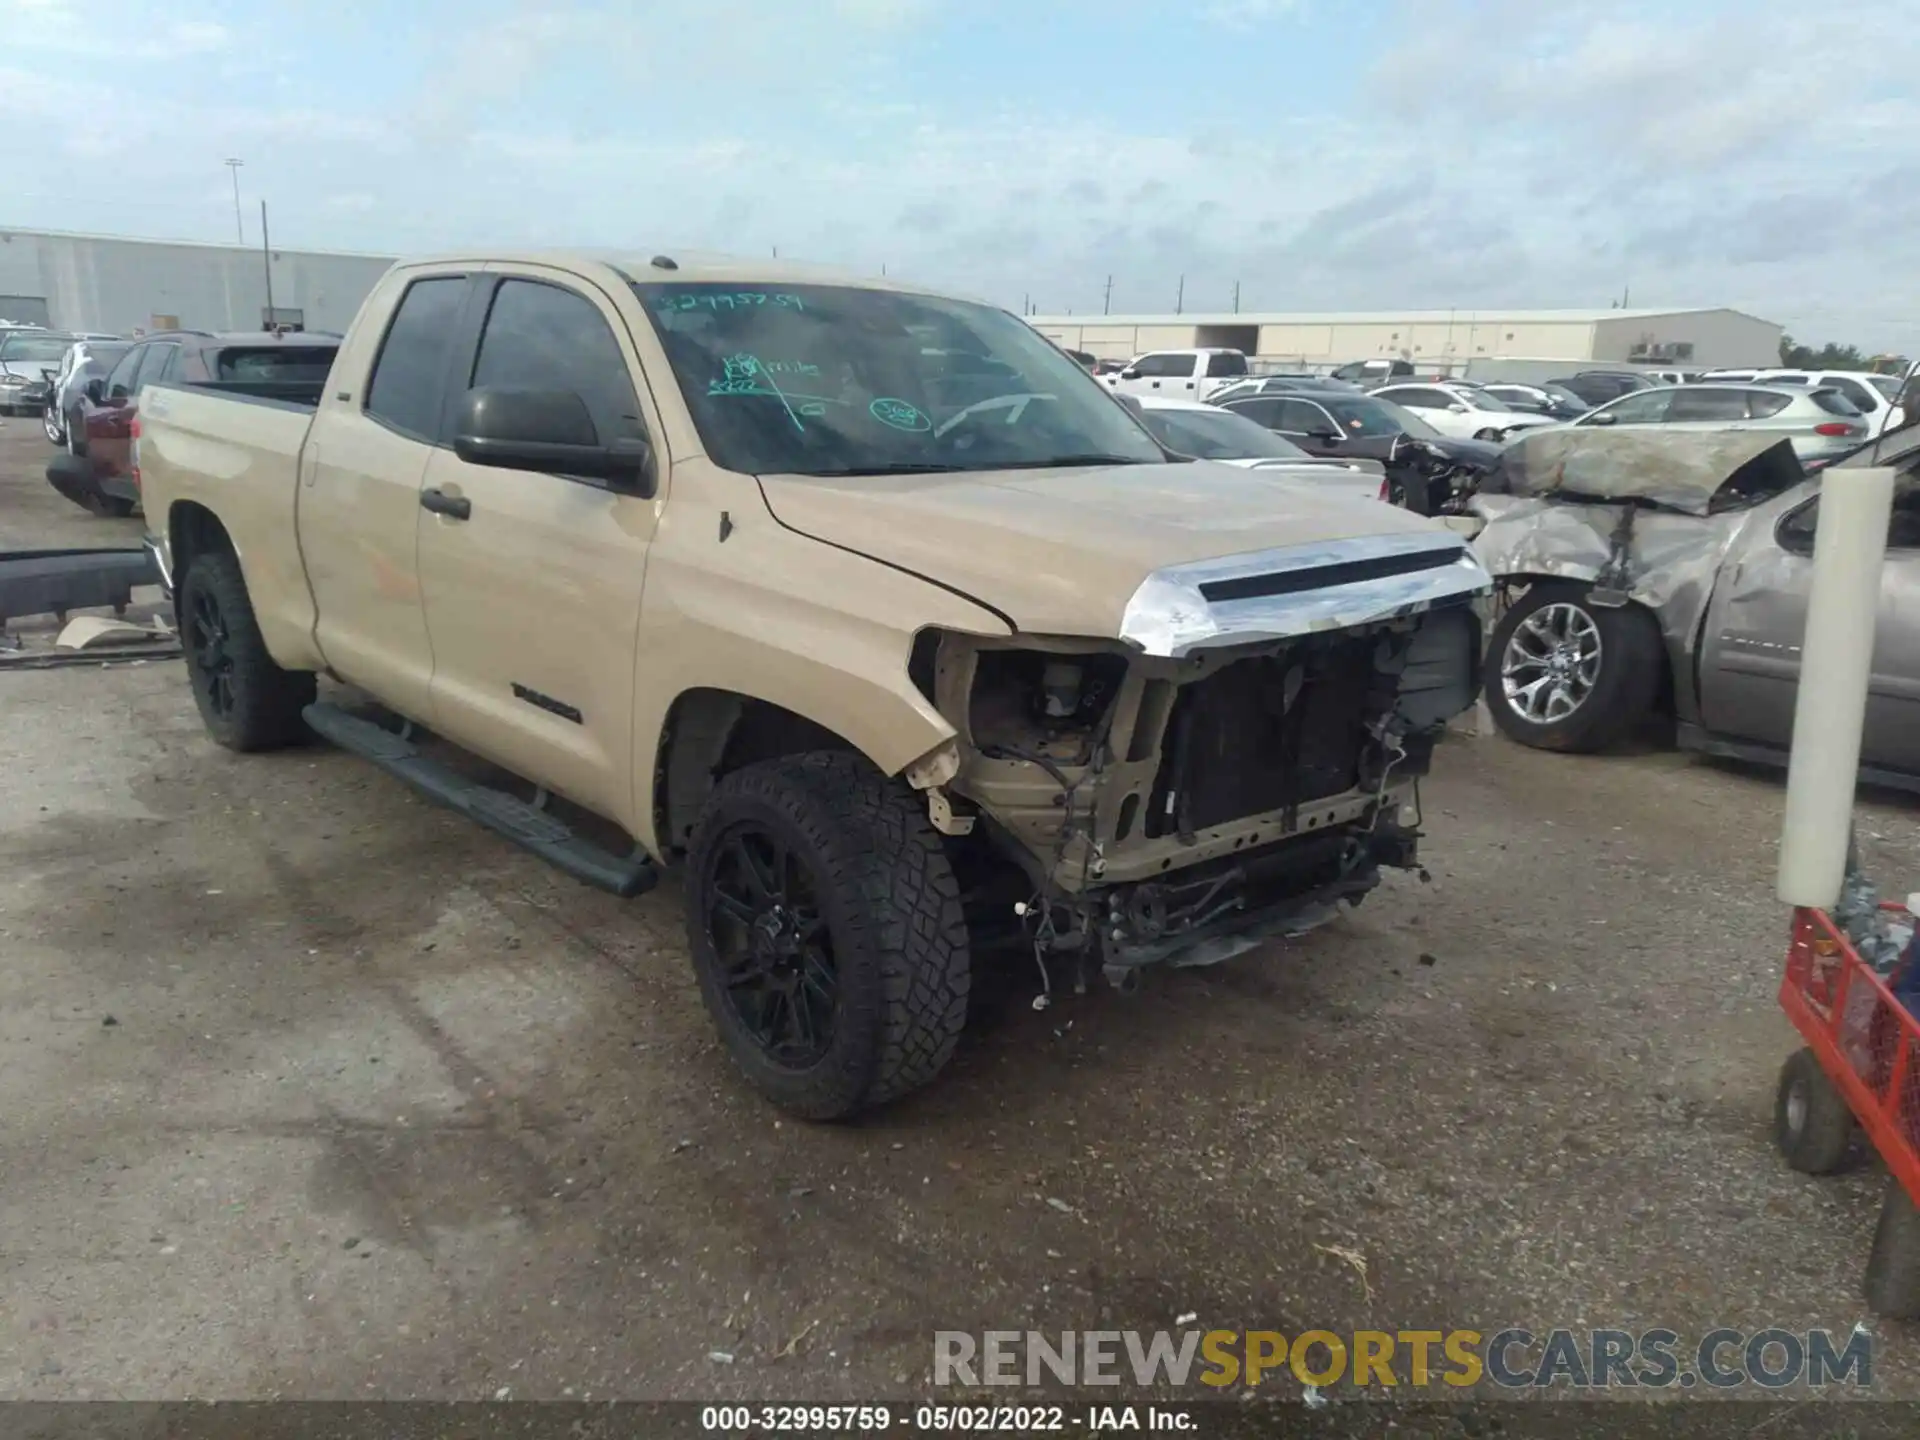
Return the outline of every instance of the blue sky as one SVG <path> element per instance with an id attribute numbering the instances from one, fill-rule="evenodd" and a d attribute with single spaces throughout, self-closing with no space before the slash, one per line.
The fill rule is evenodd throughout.
<path id="1" fill-rule="evenodd" d="M 1803 0 L 1556 0 L 492 0 L 289 0 L 192 4 L 109 0 L 0 0 L 0 104 L 10 148 L 0 180 L 0 224 L 216 240 L 234 234 L 227 156 L 238 156 L 249 239 L 264 195 L 280 244 L 404 253 L 472 242 L 760 252 L 903 274 L 1047 312 L 1098 310 L 1110 274 L 1116 311 L 1169 310 L 1183 275 L 1187 307 L 1275 309 L 1604 305 L 1629 288 L 1633 305 L 1730 304 L 1785 322 L 1797 335 L 1920 352 L 1920 0 L 1877 0 L 1830 21 Z"/>

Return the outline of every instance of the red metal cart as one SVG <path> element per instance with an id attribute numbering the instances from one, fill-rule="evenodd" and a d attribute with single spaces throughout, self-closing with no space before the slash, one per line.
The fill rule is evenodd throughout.
<path id="1" fill-rule="evenodd" d="M 1779 996 L 1781 1006 L 1808 1044 L 1783 1066 L 1777 1095 L 1774 1130 L 1776 1143 L 1789 1163 L 1806 1174 L 1831 1174 L 1845 1167 L 1854 1152 L 1856 1135 L 1862 1132 L 1885 1162 L 1890 1179 L 1866 1273 L 1865 1296 L 1875 1314 L 1920 1319 L 1920 1024 L 1858 953 L 1824 910 L 1796 908 L 1786 970 Z"/>

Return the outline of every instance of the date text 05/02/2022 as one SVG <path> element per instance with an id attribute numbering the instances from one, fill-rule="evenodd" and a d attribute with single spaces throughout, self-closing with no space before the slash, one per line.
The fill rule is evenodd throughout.
<path id="1" fill-rule="evenodd" d="M 1070 1407 L 1056 1404 L 996 1405 L 963 1403 L 904 1405 L 714 1405 L 701 1408 L 701 1429 L 723 1434 L 883 1434 L 890 1431 L 939 1434 L 974 1433 L 1029 1435 L 1074 1431 L 1087 1433 L 1122 1432 L 1194 1433 L 1198 1428 L 1190 1410 L 1167 1404 L 1107 1404 Z"/>

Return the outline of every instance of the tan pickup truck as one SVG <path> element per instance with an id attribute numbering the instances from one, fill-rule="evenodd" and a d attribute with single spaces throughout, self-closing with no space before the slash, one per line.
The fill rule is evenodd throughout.
<path id="1" fill-rule="evenodd" d="M 760 1091 L 802 1116 L 838 1117 L 925 1083 L 948 1061 L 965 1018 L 973 957 L 1011 949 L 1046 991 L 1102 973 L 1127 985 L 1148 962 L 1206 963 L 1326 918 L 1416 855 L 1415 789 L 1444 721 L 1473 702 L 1485 573 L 1457 535 L 1395 509 L 1283 476 L 1172 456 L 1095 380 L 1010 313 L 897 285 L 764 267 L 530 253 L 402 263 L 375 288 L 312 397 L 249 393 L 245 384 L 159 385 L 147 393 L 137 459 L 155 551 L 176 597 L 196 701 L 215 740 L 238 750 L 266 750 L 318 731 L 596 886 L 633 896 L 666 864 L 681 865 L 697 982 L 730 1054 Z M 469 754 L 525 782 L 481 784 Z"/>

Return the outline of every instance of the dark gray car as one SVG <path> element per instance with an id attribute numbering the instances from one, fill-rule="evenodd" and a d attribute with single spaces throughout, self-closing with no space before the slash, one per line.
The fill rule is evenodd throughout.
<path id="1" fill-rule="evenodd" d="M 1508 451 L 1511 494 L 1479 496 L 1474 507 L 1489 521 L 1474 545 L 1508 601 L 1490 639 L 1485 671 L 1487 704 L 1506 735 L 1541 749 L 1594 750 L 1620 739 L 1658 708 L 1671 708 L 1682 746 L 1740 758 L 1784 764 L 1790 737 L 1819 511 L 1819 479 L 1807 477 L 1787 446 L 1764 435 L 1662 436 L 1658 431 L 1539 432 Z M 1862 752 L 1863 777 L 1920 791 L 1920 426 L 1858 450 L 1840 465 L 1886 464 L 1897 471 Z"/>

